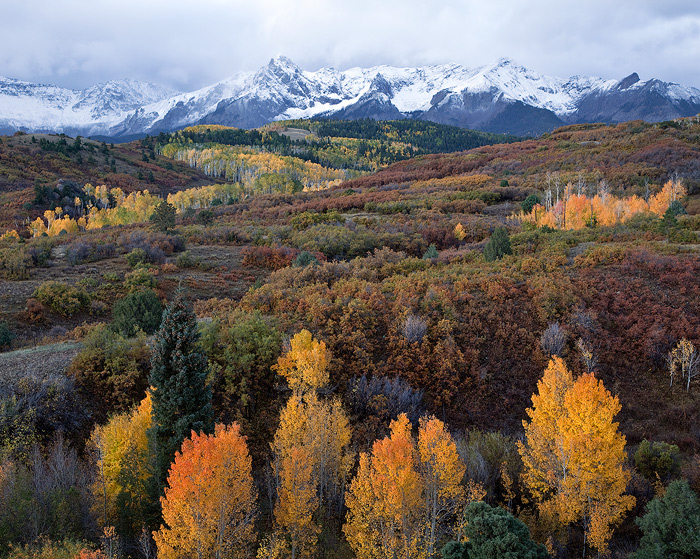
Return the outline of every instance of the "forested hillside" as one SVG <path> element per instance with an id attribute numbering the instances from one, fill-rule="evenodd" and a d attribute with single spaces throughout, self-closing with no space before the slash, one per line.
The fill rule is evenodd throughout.
<path id="1" fill-rule="evenodd" d="M 75 176 L 74 214 L 50 207 L 0 242 L 0 475 L 0 540 L 3 553 L 17 559 L 36 553 L 59 557 L 243 557 L 405 558 L 538 557 L 655 557 L 682 541 L 679 557 L 692 557 L 698 547 L 700 471 L 700 283 L 700 123 L 689 119 L 657 124 L 584 125 L 567 127 L 535 140 L 482 146 L 462 152 L 420 155 L 368 172 L 389 161 L 358 150 L 359 141 L 399 159 L 429 147 L 418 136 L 435 133 L 448 145 L 465 140 L 418 127 L 407 131 L 395 123 L 292 122 L 255 132 L 205 126 L 146 140 L 142 149 L 179 172 L 206 173 L 212 184 L 193 182 L 149 194 L 88 176 Z"/>

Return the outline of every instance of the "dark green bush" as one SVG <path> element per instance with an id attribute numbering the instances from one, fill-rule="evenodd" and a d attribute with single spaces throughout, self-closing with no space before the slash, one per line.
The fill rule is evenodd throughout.
<path id="1" fill-rule="evenodd" d="M 305 267 L 309 265 L 318 265 L 318 259 L 308 251 L 302 251 L 291 264 L 295 267 Z"/>
<path id="2" fill-rule="evenodd" d="M 674 200 L 670 204 L 668 209 L 676 216 L 683 215 L 687 215 L 687 211 L 680 201 Z"/>
<path id="3" fill-rule="evenodd" d="M 202 210 L 195 216 L 195 223 L 202 225 L 207 226 L 212 224 L 214 220 L 214 213 L 210 210 Z"/>
<path id="4" fill-rule="evenodd" d="M 501 559 L 505 558 L 530 559 L 545 559 L 549 556 L 544 546 L 534 542 L 526 525 L 505 510 L 498 507 L 493 507 L 481 501 L 472 501 L 466 507 L 464 513 L 464 543 L 450 542 L 442 550 L 442 559 Z"/>
<path id="5" fill-rule="evenodd" d="M 6 348 L 10 347 L 15 337 L 8 324 L 6 321 L 0 321 L 0 349 Z"/>
<path id="6" fill-rule="evenodd" d="M 114 303 L 113 312 L 112 329 L 126 337 L 133 337 L 139 329 L 148 334 L 154 333 L 160 325 L 163 308 L 159 298 L 152 289 L 143 289 L 131 293 Z"/>
<path id="7" fill-rule="evenodd" d="M 439 254 L 435 244 L 430 244 L 430 245 L 423 255 L 422 258 L 425 260 L 431 260 L 437 258 L 438 258 Z"/>
<path id="8" fill-rule="evenodd" d="M 175 227 L 176 208 L 165 200 L 162 200 L 156 207 L 149 219 L 156 230 L 163 232 Z"/>
<path id="9" fill-rule="evenodd" d="M 540 203 L 539 197 L 535 194 L 530 194 L 521 203 L 521 208 L 523 212 L 527 214 L 531 213 L 534 206 Z"/>
<path id="10" fill-rule="evenodd" d="M 636 522 L 643 533 L 638 551 L 631 556 L 635 559 L 697 559 L 700 555 L 700 503 L 697 496 L 688 485 L 686 480 L 671 483 L 662 497 L 657 497 L 647 505 L 646 514 L 641 518 L 637 518 Z"/>
<path id="11" fill-rule="evenodd" d="M 498 227 L 494 232 L 485 246 L 484 251 L 484 256 L 487 261 L 494 261 L 512 253 L 508 231 L 503 227 Z"/>
<path id="12" fill-rule="evenodd" d="M 635 465 L 640 474 L 649 480 L 654 481 L 658 478 L 665 481 L 679 473 L 680 464 L 679 447 L 663 442 L 651 442 L 645 439 L 640 445 L 634 456 Z"/>

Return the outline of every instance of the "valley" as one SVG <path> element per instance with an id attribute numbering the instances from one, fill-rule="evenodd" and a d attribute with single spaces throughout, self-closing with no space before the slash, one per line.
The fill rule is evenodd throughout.
<path id="1" fill-rule="evenodd" d="M 526 546 L 536 557 L 574 557 L 586 552 L 622 558 L 639 548 L 646 506 L 686 483 L 691 493 L 700 490 L 700 388 L 696 368 L 681 369 L 681 349 L 700 345 L 700 127 L 694 117 L 654 122 L 571 124 L 528 140 L 414 120 L 289 120 L 249 130 L 211 123 L 151 135 L 123 144 L 36 133 L 2 136 L 0 146 L 0 275 L 0 486 L 14 508 L 0 510 L 0 546 L 12 559 L 36 531 L 46 534 L 46 553 L 88 556 L 118 541 L 124 556 L 163 555 L 192 489 L 177 473 L 191 463 L 216 464 L 221 439 L 248 473 L 219 495 L 241 487 L 242 508 L 255 516 L 236 540 L 263 557 L 284 557 L 301 548 L 309 556 L 350 559 L 383 545 L 370 534 L 381 524 L 383 500 L 408 476 L 407 520 L 388 539 L 407 557 L 437 557 L 473 514 L 514 516 L 528 526 Z M 580 467 L 591 477 L 543 495 L 534 483 L 539 409 L 551 404 L 543 377 L 560 384 L 562 430 L 581 465 L 589 449 L 619 447 L 609 468 Z M 194 403 L 207 436 L 188 433 L 170 471 L 171 501 L 157 501 L 152 485 L 162 466 L 149 443 L 152 409 L 167 409 L 154 395 L 172 390 L 158 375 L 170 364 Z M 434 459 L 445 474 L 438 483 L 444 510 L 430 532 L 428 439 L 440 442 Z M 50 501 L 41 487 L 23 490 L 44 466 L 43 455 L 83 473 L 54 480 Z M 581 516 L 548 516 L 547 506 L 580 508 Z M 597 509 L 576 499 L 594 486 Z M 165 357 L 175 339 L 186 359 Z M 397 480 L 382 486 L 381 466 Z M 206 486 L 218 487 L 218 474 L 208 473 Z M 606 530 L 584 520 L 592 513 Z"/>

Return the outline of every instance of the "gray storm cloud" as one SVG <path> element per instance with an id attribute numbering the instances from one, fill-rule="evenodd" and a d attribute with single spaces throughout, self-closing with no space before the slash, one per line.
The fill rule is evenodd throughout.
<path id="1" fill-rule="evenodd" d="M 651 0 L 578 2 L 545 0 L 524 2 L 443 1 L 438 4 L 412 0 L 353 0 L 248 1 L 230 0 L 171 1 L 39 0 L 4 6 L 0 29 L 6 47 L 0 53 L 0 75 L 76 88 L 125 77 L 155 82 L 182 90 L 196 89 L 242 71 L 255 70 L 276 54 L 285 54 L 307 70 L 327 66 L 339 68 L 385 64 L 407 66 L 453 62 L 472 67 L 489 63 L 504 55 L 540 73 L 563 76 L 587 74 L 616 79 L 637 70 L 643 80 L 652 77 L 700 87 L 700 5 L 696 0 L 655 2 Z"/>

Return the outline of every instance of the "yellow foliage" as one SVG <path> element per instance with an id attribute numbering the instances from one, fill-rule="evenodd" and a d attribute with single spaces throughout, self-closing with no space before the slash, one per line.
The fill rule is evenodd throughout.
<path id="1" fill-rule="evenodd" d="M 634 498 L 623 494 L 631 474 L 625 468 L 625 437 L 618 432 L 618 424 L 612 420 L 621 408 L 618 399 L 610 394 L 592 373 L 586 373 L 574 382 L 562 358 L 554 357 L 538 384 L 538 394 L 533 395 L 533 407 L 527 411 L 530 421 L 524 421 L 526 442 L 517 444 L 524 463 L 523 481 L 537 502 L 542 520 L 562 527 L 583 517 L 588 539 L 601 553 L 605 552 L 612 528 L 634 504 Z"/>
<path id="2" fill-rule="evenodd" d="M 465 469 L 459 458 L 455 443 L 442 422 L 434 418 L 425 418 L 420 421 L 417 444 L 411 436 L 411 425 L 404 413 L 391 423 L 391 436 L 374 443 L 371 454 L 361 453 L 358 471 L 346 495 L 348 514 L 344 532 L 358 559 L 373 559 L 399 557 L 423 558 L 434 556 L 437 543 L 445 533 L 449 523 L 453 523 L 466 500 L 461 482 Z M 485 492 L 479 492 L 474 498 L 482 498 Z"/>
<path id="3" fill-rule="evenodd" d="M 466 237 L 467 233 L 466 232 L 463 225 L 459 222 L 455 227 L 453 233 L 455 237 L 458 241 L 463 241 Z"/>
<path id="4" fill-rule="evenodd" d="M 280 425 L 271 444 L 274 471 L 279 476 L 285 462 L 294 448 L 303 448 L 308 455 L 307 459 L 312 471 L 313 485 L 318 495 L 318 500 L 328 508 L 337 507 L 342 500 L 342 492 L 352 466 L 352 456 L 349 450 L 352 434 L 348 418 L 337 400 L 332 402 L 320 401 L 313 391 L 301 397 L 293 394 L 280 416 Z"/>
<path id="5" fill-rule="evenodd" d="M 96 476 L 92 487 L 94 500 L 93 509 L 97 515 L 99 524 L 103 526 L 117 524 L 117 500 L 120 494 L 129 494 L 128 502 L 140 502 L 149 477 L 148 460 L 148 444 L 147 431 L 151 425 L 151 413 L 152 407 L 150 393 L 143 400 L 133 411 L 112 417 L 106 425 L 96 427 L 91 436 L 91 441 L 97 451 Z M 125 467 L 129 467 L 129 476 L 125 475 Z"/>
<path id="6" fill-rule="evenodd" d="M 327 350 L 324 342 L 314 340 L 309 330 L 302 330 L 293 337 L 290 343 L 290 350 L 278 359 L 278 363 L 272 368 L 286 379 L 291 389 L 296 393 L 301 393 L 311 390 L 317 390 L 327 385 L 329 378 L 327 369 L 330 362 L 330 354 Z"/>
<path id="7" fill-rule="evenodd" d="M 16 230 L 8 230 L 0 236 L 0 240 L 19 240 L 19 235 Z"/>
<path id="8" fill-rule="evenodd" d="M 312 518 L 319 504 L 313 472 L 312 459 L 307 449 L 300 447 L 293 447 L 281 461 L 279 499 L 275 508 L 275 518 L 276 522 L 284 532 L 288 533 L 291 541 L 291 555 L 292 559 L 298 554 L 305 556 L 311 556 L 319 529 Z"/>

